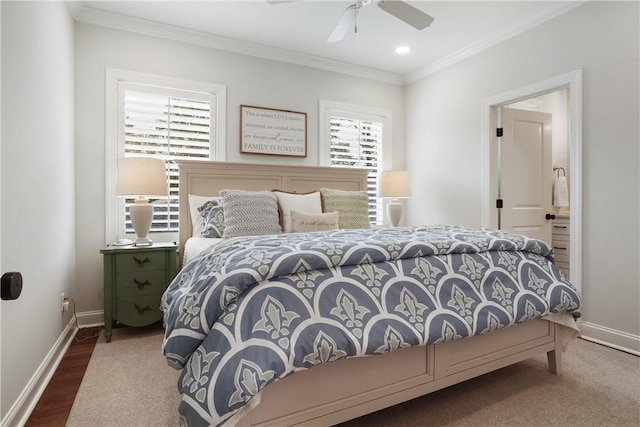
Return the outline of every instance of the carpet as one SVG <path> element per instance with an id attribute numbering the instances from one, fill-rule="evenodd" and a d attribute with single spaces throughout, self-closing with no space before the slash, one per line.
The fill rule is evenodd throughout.
<path id="1" fill-rule="evenodd" d="M 637 427 L 640 423 L 640 357 L 582 340 L 577 339 L 570 343 L 563 357 L 563 376 L 557 377 L 548 372 L 545 354 L 448 388 L 342 424 L 341 427 L 460 426 L 604 426 Z M 177 408 L 180 399 L 177 389 L 178 372 L 169 367 L 161 353 L 162 330 L 158 325 L 148 328 L 124 328 L 114 329 L 112 342 L 107 344 L 102 336 L 97 343 L 69 417 L 67 427 L 119 427 L 178 426 Z"/>
<path id="2" fill-rule="evenodd" d="M 178 426 L 178 405 L 180 397 L 177 387 L 179 372 L 168 366 L 161 350 L 163 331 L 160 323 L 149 327 L 137 328 L 114 328 L 111 343 L 106 343 L 103 332 L 97 342 L 66 424 L 70 427 L 125 427 Z"/>

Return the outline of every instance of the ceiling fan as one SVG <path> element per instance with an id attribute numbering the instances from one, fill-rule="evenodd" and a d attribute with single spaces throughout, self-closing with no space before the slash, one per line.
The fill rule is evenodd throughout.
<path id="1" fill-rule="evenodd" d="M 380 0 L 375 3 L 379 8 L 388 13 L 419 30 L 426 28 L 433 22 L 434 18 L 411 5 L 403 1 L 395 0 Z M 336 42 L 342 40 L 352 27 L 357 34 L 357 16 L 361 8 L 371 4 L 374 0 L 357 0 L 346 8 L 336 26 L 327 40 L 329 42 Z"/>
<path id="2" fill-rule="evenodd" d="M 419 30 L 426 28 L 434 21 L 433 17 L 403 1 L 397 0 L 379 0 L 375 2 L 379 8 L 388 13 Z M 335 27 L 327 40 L 329 42 L 336 42 L 342 40 L 352 28 L 357 34 L 357 15 L 362 7 L 370 5 L 375 0 L 355 0 L 353 4 L 349 5 L 344 11 Z M 267 2 L 272 4 L 287 3 L 297 0 L 267 0 Z"/>

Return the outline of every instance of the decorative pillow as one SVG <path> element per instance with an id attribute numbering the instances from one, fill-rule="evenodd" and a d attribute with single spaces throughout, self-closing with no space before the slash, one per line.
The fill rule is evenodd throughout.
<path id="1" fill-rule="evenodd" d="M 369 200 L 368 195 L 365 191 L 347 191 L 323 188 L 319 190 L 322 198 L 323 212 L 339 211 L 339 229 L 371 228 L 368 212 L 368 204 Z"/>
<path id="2" fill-rule="evenodd" d="M 277 203 L 277 197 L 269 191 L 220 190 L 222 200 L 225 222 L 223 237 L 228 238 L 242 236 L 273 234 L 281 233 Z"/>
<path id="3" fill-rule="evenodd" d="M 339 217 L 339 212 L 336 211 L 328 213 L 312 214 L 292 210 L 290 213 L 291 219 L 292 232 L 306 232 L 330 230 L 338 229 Z"/>
<path id="4" fill-rule="evenodd" d="M 192 224 L 192 236 L 201 236 L 205 225 L 205 221 L 211 207 L 216 204 L 206 203 L 216 201 L 217 205 L 221 205 L 221 198 L 217 196 L 202 196 L 190 194 L 188 196 L 190 213 Z"/>
<path id="5" fill-rule="evenodd" d="M 201 234 L 201 237 L 215 238 L 219 238 L 223 237 L 224 228 L 225 228 L 223 208 L 220 201 L 219 205 L 211 206 L 208 210 L 208 214 L 204 221 L 204 228 Z M 212 201 L 206 202 L 211 203 Z"/>
<path id="6" fill-rule="evenodd" d="M 320 194 L 318 191 L 307 193 L 291 193 L 278 190 L 273 190 L 273 191 L 277 198 L 281 214 L 281 222 L 282 228 L 285 233 L 293 232 L 291 221 L 291 211 L 295 210 L 300 212 L 304 212 L 312 214 L 318 214 L 322 213 L 322 206 Z"/>

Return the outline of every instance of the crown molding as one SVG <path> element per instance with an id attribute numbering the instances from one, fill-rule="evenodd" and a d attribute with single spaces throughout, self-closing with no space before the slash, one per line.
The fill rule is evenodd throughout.
<path id="1" fill-rule="evenodd" d="M 587 2 L 589 0 L 583 0 L 579 1 L 565 1 L 561 2 L 554 7 L 533 15 L 526 20 L 515 23 L 499 32 L 476 42 L 472 44 L 423 67 L 404 75 L 404 84 L 410 84 L 463 60 L 479 53 L 504 41 L 514 37 L 558 16 L 563 14 Z"/>
<path id="2" fill-rule="evenodd" d="M 210 48 L 282 62 L 384 82 L 397 85 L 405 85 L 415 82 L 520 34 L 583 4 L 590 0 L 579 1 L 562 1 L 554 7 L 533 15 L 523 22 L 515 23 L 499 32 L 483 39 L 429 64 L 403 75 L 296 52 L 182 28 L 100 10 L 84 6 L 82 1 L 66 1 L 75 21 L 188 43 Z"/>
<path id="3" fill-rule="evenodd" d="M 67 3 L 73 16 L 76 21 L 105 27 L 183 42 L 220 50 L 303 66 L 399 85 L 405 83 L 402 75 L 341 62 L 328 59 L 272 47 L 219 36 L 169 25 L 131 17 L 87 7 L 77 1 L 68 1 Z"/>
<path id="4" fill-rule="evenodd" d="M 77 20 L 81 10 L 83 6 L 81 1 L 66 1 L 66 4 L 71 14 L 75 20 Z"/>

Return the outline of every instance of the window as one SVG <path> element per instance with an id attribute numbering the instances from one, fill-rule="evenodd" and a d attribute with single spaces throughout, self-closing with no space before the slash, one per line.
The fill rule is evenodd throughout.
<path id="1" fill-rule="evenodd" d="M 320 106 L 321 117 L 320 146 L 321 163 L 331 166 L 367 168 L 371 169 L 368 179 L 369 207 L 370 222 L 374 225 L 379 225 L 383 224 L 382 203 L 378 196 L 379 178 L 382 171 L 386 152 L 385 141 L 389 139 L 391 113 L 386 110 L 373 109 L 366 107 L 332 103 L 325 101 L 321 101 Z"/>
<path id="2" fill-rule="evenodd" d="M 179 91 L 124 82 L 120 82 L 119 96 L 123 98 L 122 104 L 123 133 L 124 157 L 141 156 L 161 158 L 166 163 L 169 186 L 169 199 L 155 201 L 153 218 L 150 232 L 178 232 L 178 168 L 174 160 L 185 159 L 210 160 L 211 94 Z M 129 216 L 129 207 L 133 200 L 128 198 L 125 202 L 124 223 L 126 233 L 134 233 Z"/>
<path id="3" fill-rule="evenodd" d="M 112 171 L 112 181 L 107 177 L 107 185 L 112 186 L 106 197 L 115 199 L 114 193 L 117 158 L 134 156 L 157 157 L 166 162 L 169 190 L 169 198 L 153 201 L 154 213 L 150 234 L 157 240 L 177 240 L 179 222 L 178 167 L 175 160 L 222 160 L 224 156 L 223 117 L 222 112 L 225 108 L 225 88 L 220 86 L 158 78 L 150 78 L 144 75 L 131 75 L 109 80 L 116 93 L 112 121 L 115 125 L 115 138 L 107 136 L 107 140 L 116 139 L 111 150 L 113 156 L 107 155 L 107 172 Z M 107 239 L 121 237 L 134 232 L 129 217 L 129 207 L 133 200 L 114 200 L 113 207 L 113 221 L 107 220 Z M 161 237 L 153 233 L 164 233 Z M 113 229 L 108 230 L 111 222 Z"/>

